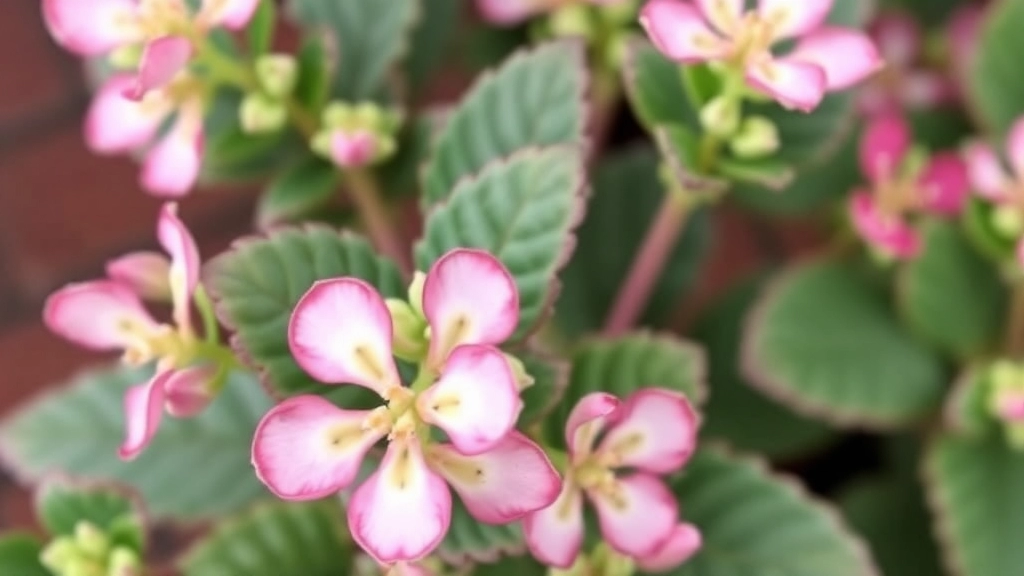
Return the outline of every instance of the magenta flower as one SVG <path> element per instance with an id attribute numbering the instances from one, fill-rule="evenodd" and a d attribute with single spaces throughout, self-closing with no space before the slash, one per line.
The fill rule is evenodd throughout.
<path id="1" fill-rule="evenodd" d="M 908 215 L 917 211 L 924 211 L 940 215 L 956 215 L 962 210 L 968 193 L 967 173 L 963 161 L 955 154 L 946 152 L 933 155 L 926 162 L 924 156 L 912 148 L 910 130 L 903 119 L 893 116 L 885 116 L 872 120 L 860 141 L 860 168 L 871 185 L 871 190 L 856 190 L 850 200 L 849 211 L 854 228 L 867 243 L 887 255 L 898 258 L 912 258 L 920 251 L 920 239 L 916 230 L 907 220 Z"/>
<path id="2" fill-rule="evenodd" d="M 523 522 L 527 545 L 534 556 L 547 565 L 564 569 L 572 566 L 580 552 L 584 537 L 583 501 L 585 495 L 596 509 L 602 536 L 615 551 L 633 558 L 645 569 L 662 570 L 678 565 L 700 548 L 700 533 L 692 525 L 680 524 L 675 498 L 659 476 L 677 471 L 688 461 L 696 444 L 698 417 L 685 397 L 669 390 L 650 388 L 637 391 L 623 402 L 606 393 L 593 393 L 582 398 L 570 414 L 566 427 L 566 442 L 569 449 L 569 469 L 557 500 L 550 506 L 526 516 Z M 595 449 L 594 443 L 603 432 L 603 437 Z M 623 469 L 634 470 L 625 474 L 616 474 Z"/>
<path id="3" fill-rule="evenodd" d="M 873 115 L 898 113 L 905 108 L 931 108 L 956 100 L 956 90 L 951 80 L 939 71 L 922 66 L 924 39 L 919 25 L 913 17 L 903 12 L 891 11 L 879 15 L 869 28 L 869 33 L 879 47 L 886 65 L 873 82 L 865 86 L 859 97 L 859 105 L 863 113 Z"/>
<path id="4" fill-rule="evenodd" d="M 555 9 L 559 7 L 574 2 L 607 5 L 623 2 L 627 0 L 476 0 L 477 8 L 484 20 L 493 24 L 504 25 L 518 24 L 532 17 Z"/>
<path id="5" fill-rule="evenodd" d="M 965 149 L 965 155 L 971 185 L 979 195 L 996 205 L 997 209 L 1006 211 L 1012 214 L 1019 213 L 1024 202 L 1024 116 L 1015 121 L 1008 134 L 1005 148 L 1009 169 L 1005 169 L 1000 157 L 990 145 L 980 141 L 970 143 Z M 1017 242 L 1017 259 L 1024 267 L 1024 234 Z"/>
<path id="6" fill-rule="evenodd" d="M 156 374 L 146 383 L 129 388 L 125 397 L 126 437 L 119 450 L 120 457 L 126 460 L 134 459 L 151 441 L 159 425 L 164 408 L 174 416 L 192 416 L 206 406 L 211 396 L 206 386 L 214 375 L 214 368 L 203 365 L 189 365 L 196 338 L 192 329 L 189 305 L 198 282 L 200 260 L 194 239 L 177 215 L 175 204 L 166 204 L 160 214 L 157 229 L 158 239 L 171 258 L 166 266 L 168 290 L 173 304 L 174 327 L 159 323 L 149 314 L 132 286 L 115 280 L 99 280 L 70 285 L 51 295 L 44 306 L 44 322 L 51 331 L 83 347 L 99 351 L 122 350 L 125 363 L 138 365 L 156 360 Z M 116 267 L 120 274 L 136 277 L 145 272 L 132 269 L 132 262 L 119 261 Z"/>
<path id="7" fill-rule="evenodd" d="M 383 298 L 367 283 L 350 277 L 316 282 L 297 304 L 288 327 L 292 355 L 305 371 L 321 382 L 355 384 L 375 391 L 387 405 L 368 411 L 344 410 L 315 395 L 291 397 L 271 410 L 258 426 L 253 443 L 253 462 L 260 479 L 279 497 L 290 500 L 318 499 L 345 489 L 353 483 L 365 454 L 381 439 L 387 439 L 387 449 L 379 468 L 353 492 L 348 508 L 348 524 L 356 542 L 382 564 L 417 561 L 432 552 L 449 528 L 451 509 L 449 486 L 457 492 L 471 514 L 484 523 L 507 523 L 552 503 L 559 489 L 559 477 L 541 448 L 513 429 L 521 407 L 515 374 L 504 354 L 495 347 L 513 333 L 518 321 L 518 296 L 513 278 L 497 259 L 479 250 L 455 249 L 435 262 L 424 281 L 421 309 L 430 330 L 429 354 L 411 388 L 403 386 L 392 354 L 393 322 Z M 432 441 L 431 425 L 446 433 L 448 443 Z"/>
<path id="8" fill-rule="evenodd" d="M 203 105 L 202 96 L 193 80 L 187 77 L 177 80 L 171 86 L 176 90 L 164 89 L 151 91 L 138 101 L 125 98 L 122 93 L 134 81 L 126 75 L 115 75 L 109 79 L 95 95 L 86 117 L 85 134 L 87 144 L 92 151 L 103 154 L 123 154 L 142 149 L 145 157 L 141 174 L 141 186 L 159 197 L 180 197 L 188 193 L 196 183 L 200 172 L 203 147 Z M 164 135 L 156 137 L 165 120 L 175 115 L 173 125 Z"/>
<path id="9" fill-rule="evenodd" d="M 810 111 L 820 103 L 826 92 L 849 88 L 881 68 L 882 61 L 875 46 L 866 35 L 857 30 L 823 25 L 833 4 L 832 0 L 759 0 L 757 9 L 744 11 L 744 0 L 649 0 L 641 12 L 640 21 L 658 50 L 668 57 L 681 63 L 724 62 L 740 71 L 750 87 L 774 99 L 786 108 Z M 789 39 L 797 39 L 795 47 L 784 56 L 777 57 L 771 52 L 774 44 Z"/>
<path id="10" fill-rule="evenodd" d="M 184 0 L 43 0 L 42 8 L 45 22 L 53 38 L 65 48 L 81 56 L 92 57 L 107 55 L 122 49 L 143 47 L 137 75 L 124 89 L 125 95 L 137 100 L 150 90 L 164 86 L 185 68 L 191 58 L 194 48 L 190 35 L 218 27 L 240 30 L 249 22 L 260 0 L 203 0 L 198 11 L 193 14 Z"/>

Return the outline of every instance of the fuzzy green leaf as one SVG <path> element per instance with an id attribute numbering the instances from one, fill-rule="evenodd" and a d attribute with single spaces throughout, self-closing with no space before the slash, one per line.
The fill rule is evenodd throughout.
<path id="1" fill-rule="evenodd" d="M 1024 0 L 1005 0 L 991 6 L 987 11 L 978 31 L 973 62 L 967 73 L 968 78 L 964 85 L 971 108 L 987 128 L 997 135 L 1004 135 L 1013 123 L 1024 111 L 1024 77 L 1019 72 L 1020 66 L 1019 55 L 1024 48 L 1024 37 L 1020 32 L 1024 24 Z"/>
<path id="2" fill-rule="evenodd" d="M 470 562 L 485 562 L 492 561 L 502 555 L 520 553 L 524 547 L 522 530 L 519 523 L 496 525 L 483 524 L 470 515 L 458 497 L 453 497 L 453 506 L 451 524 L 447 533 L 436 552 L 438 556 L 448 562 L 460 565 Z"/>
<path id="3" fill-rule="evenodd" d="M 92 485 L 71 480 L 53 479 L 46 482 L 38 489 L 36 497 L 36 515 L 51 535 L 73 535 L 78 521 L 85 521 L 105 532 L 113 530 L 140 549 L 145 536 L 144 517 L 132 495 L 123 488 L 96 483 Z"/>
<path id="4" fill-rule="evenodd" d="M 258 203 L 256 219 L 261 228 L 292 221 L 301 218 L 329 202 L 337 191 L 340 179 L 338 171 L 330 164 L 319 158 L 309 156 L 288 168 L 271 181 Z"/>
<path id="5" fill-rule="evenodd" d="M 12 576 L 53 576 L 50 571 L 43 567 L 39 559 L 42 549 L 42 544 L 29 534 L 17 533 L 4 533 L 0 538 L 0 573 Z"/>

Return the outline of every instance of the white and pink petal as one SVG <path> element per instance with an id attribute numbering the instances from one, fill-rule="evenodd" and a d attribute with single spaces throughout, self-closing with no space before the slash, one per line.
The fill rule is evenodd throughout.
<path id="1" fill-rule="evenodd" d="M 832 7 L 834 0 L 758 0 L 758 11 L 761 17 L 771 23 L 775 39 L 781 39 L 802 36 L 822 25 L 825 21 Z"/>
<path id="2" fill-rule="evenodd" d="M 674 496 L 659 478 L 642 472 L 617 479 L 613 488 L 604 487 L 586 492 L 596 510 L 601 531 L 605 539 L 613 549 L 628 556 L 643 557 L 654 554 L 670 539 L 678 520 L 677 504 Z"/>
<path id="3" fill-rule="evenodd" d="M 859 143 L 859 161 L 862 172 L 872 183 L 886 182 L 895 177 L 911 146 L 911 134 L 909 126 L 901 117 L 893 115 L 885 115 L 872 120 L 868 125 Z"/>
<path id="4" fill-rule="evenodd" d="M 174 317 L 180 327 L 188 327 L 190 323 L 190 303 L 198 283 L 201 263 L 197 245 L 191 233 L 177 214 L 177 205 L 173 203 L 165 203 L 161 209 L 157 224 L 157 237 L 161 245 L 170 257 L 171 261 L 168 279 L 172 298 Z"/>
<path id="5" fill-rule="evenodd" d="M 939 152 L 932 157 L 919 176 L 918 181 L 923 197 L 925 209 L 941 215 L 955 216 L 963 210 L 970 192 L 969 179 L 965 163 L 957 154 L 949 152 Z"/>
<path id="6" fill-rule="evenodd" d="M 651 554 L 635 559 L 637 566 L 646 573 L 661 573 L 670 571 L 684 563 L 700 550 L 703 542 L 702 535 L 696 526 L 686 523 L 682 523 L 676 526 L 671 536 L 661 547 Z"/>
<path id="7" fill-rule="evenodd" d="M 735 31 L 737 26 L 743 17 L 745 10 L 744 8 L 745 0 L 696 0 L 695 4 L 699 9 L 705 19 L 716 28 L 720 32 L 726 35 L 730 35 Z"/>
<path id="8" fill-rule="evenodd" d="M 643 7 L 640 14 L 640 22 L 649 37 L 659 51 L 670 59 L 684 63 L 696 63 L 720 59 L 726 56 L 732 48 L 732 43 L 716 34 L 707 24 L 698 8 L 683 0 L 650 0 Z"/>
<path id="9" fill-rule="evenodd" d="M 253 17 L 261 0 L 203 0 L 199 18 L 208 26 L 222 26 L 229 29 L 236 30 L 244 28 Z"/>
<path id="10" fill-rule="evenodd" d="M 181 72 L 185 69 L 193 54 L 193 47 L 190 40 L 183 36 L 163 36 L 147 43 L 144 47 L 137 75 L 134 82 L 124 93 L 125 97 L 135 100 L 140 100 L 148 93 L 163 87 L 170 83 Z"/>
<path id="11" fill-rule="evenodd" d="M 337 130 L 331 135 L 330 144 L 330 157 L 337 166 L 345 168 L 363 167 L 373 161 L 376 154 L 376 137 L 371 132 L 364 130 L 351 131 Z"/>
<path id="12" fill-rule="evenodd" d="M 147 150 L 140 177 L 140 183 L 143 188 L 154 196 L 168 198 L 179 198 L 188 194 L 196 184 L 201 168 L 204 143 L 201 114 L 187 108 L 179 111 L 178 117 L 170 131 L 166 134 L 151 148 Z"/>
<path id="13" fill-rule="evenodd" d="M 853 86 L 881 69 L 884 64 L 876 46 L 867 35 L 857 30 L 835 27 L 824 27 L 801 39 L 794 50 L 785 58 L 815 64 L 825 71 L 827 91 L 843 90 Z"/>
<path id="14" fill-rule="evenodd" d="M 170 284 L 169 280 L 171 265 L 167 257 L 160 253 L 145 251 L 138 251 L 129 253 L 107 262 L 105 269 L 108 278 L 126 285 L 142 298 L 159 301 L 169 300 L 171 296 Z"/>
<path id="15" fill-rule="evenodd" d="M 71 51 L 83 56 L 99 56 L 125 45 L 142 40 L 142 31 L 137 23 L 137 0 L 42 0 L 42 9 L 45 24 L 53 38 L 61 45 Z"/>
<path id="16" fill-rule="evenodd" d="M 170 415 L 180 418 L 188 418 L 196 416 L 204 410 L 214 398 L 215 394 L 211 387 L 212 383 L 219 373 L 219 369 L 216 365 L 204 364 L 174 371 L 165 383 L 165 408 Z"/>
<path id="17" fill-rule="evenodd" d="M 824 97 L 827 87 L 827 76 L 825 70 L 816 64 L 787 57 L 775 59 L 764 57 L 751 62 L 746 69 L 745 76 L 747 83 L 760 92 L 772 98 L 785 108 L 808 112 L 816 108 Z"/>
<path id="18" fill-rule="evenodd" d="M 93 152 L 104 154 L 115 154 L 126 153 L 142 147 L 152 141 L 165 117 L 172 111 L 169 103 L 164 102 L 156 93 L 154 98 L 147 98 L 142 101 L 131 100 L 124 96 L 125 91 L 132 89 L 135 81 L 132 77 L 124 75 L 115 75 L 106 81 L 94 97 L 87 112 L 84 127 L 86 143 Z"/>
<path id="19" fill-rule="evenodd" d="M 574 407 L 570 413 L 566 423 L 565 440 L 570 453 L 574 459 L 582 458 L 591 452 L 593 444 L 597 437 L 604 428 L 609 417 L 620 407 L 621 403 L 619 399 L 610 394 L 602 392 L 593 392 L 581 398 Z"/>
<path id="20" fill-rule="evenodd" d="M 669 390 L 657 388 L 646 388 L 633 393 L 622 404 L 609 423 L 608 430 L 599 447 L 598 452 L 613 454 L 618 465 L 660 474 L 671 473 L 681 468 L 691 457 L 696 447 L 699 418 L 692 406 L 683 394 Z"/>
<path id="21" fill-rule="evenodd" d="M 567 569 L 573 565 L 579 555 L 583 542 L 585 530 L 583 511 L 583 494 L 568 477 L 563 483 L 561 491 L 554 503 L 546 508 L 526 515 L 523 520 L 523 527 L 527 546 L 532 556 L 542 563 L 554 568 Z"/>
<path id="22" fill-rule="evenodd" d="M 156 330 L 158 325 L 145 309 L 140 299 L 128 286 L 114 281 L 101 280 L 69 285 L 52 294 L 45 303 L 43 314 L 44 323 L 53 332 L 83 347 L 101 351 L 125 349 L 137 343 L 138 339 Z"/>
<path id="23" fill-rule="evenodd" d="M 127 461 L 135 459 L 148 445 L 156 433 L 163 416 L 166 382 L 173 375 L 173 371 L 159 371 L 146 383 L 130 387 L 126 392 L 124 398 L 125 428 L 125 437 L 117 453 L 121 459 Z"/>
<path id="24" fill-rule="evenodd" d="M 476 0 L 476 7 L 482 18 L 491 24 L 504 25 L 511 25 L 519 23 L 541 12 L 545 6 L 544 0 Z"/>
<path id="25" fill-rule="evenodd" d="M 897 258 L 906 259 L 916 256 L 921 251 L 921 240 L 916 230 L 899 217 L 884 214 L 879 209 L 873 196 L 866 192 L 856 192 L 851 199 L 849 207 L 850 215 L 854 228 L 865 242 L 882 252 Z"/>
<path id="26" fill-rule="evenodd" d="M 993 202 L 1005 202 L 1009 200 L 1008 190 L 1012 183 L 994 149 L 986 143 L 979 141 L 975 141 L 964 147 L 964 155 L 970 184 L 979 195 Z"/>

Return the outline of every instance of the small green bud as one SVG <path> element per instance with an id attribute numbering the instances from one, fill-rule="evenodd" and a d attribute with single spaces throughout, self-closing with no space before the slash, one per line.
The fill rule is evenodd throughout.
<path id="1" fill-rule="evenodd" d="M 1024 217 L 1018 205 L 999 205 L 995 206 L 991 214 L 991 223 L 993 227 L 1002 237 L 1011 239 L 1020 237 L 1024 232 Z"/>
<path id="2" fill-rule="evenodd" d="M 512 370 L 517 386 L 517 388 L 520 392 L 531 386 L 535 383 L 535 379 L 528 373 L 524 364 L 520 359 L 510 354 L 504 354 L 504 355 Z"/>
<path id="3" fill-rule="evenodd" d="M 244 132 L 248 134 L 259 134 L 276 132 L 284 128 L 288 121 L 288 110 L 284 104 L 262 94 L 249 94 L 243 101 L 240 108 L 240 121 Z"/>
<path id="4" fill-rule="evenodd" d="M 548 25 L 552 35 L 556 37 L 578 37 L 589 38 L 595 34 L 596 30 L 595 24 L 592 20 L 592 14 L 589 6 L 578 3 L 572 3 L 564 6 L 551 13 L 548 20 Z"/>
<path id="5" fill-rule="evenodd" d="M 592 555 L 595 570 L 594 573 L 603 576 L 632 576 L 635 570 L 635 565 L 633 560 L 613 550 L 604 543 L 600 543 L 594 550 Z"/>
<path id="6" fill-rule="evenodd" d="M 112 51 L 108 57 L 108 61 L 114 68 L 127 70 L 139 68 L 138 67 L 142 57 L 142 44 L 128 44 L 120 47 Z"/>
<path id="7" fill-rule="evenodd" d="M 370 129 L 374 131 L 379 131 L 380 127 L 386 122 L 385 112 L 381 107 L 374 103 L 370 102 L 360 102 L 353 109 L 354 121 L 358 127 Z"/>
<path id="8" fill-rule="evenodd" d="M 317 154 L 326 158 L 331 158 L 331 144 L 332 132 L 329 130 L 322 130 L 315 134 L 310 141 L 310 148 Z"/>
<path id="9" fill-rule="evenodd" d="M 409 303 L 419 316 L 425 318 L 423 310 L 423 293 L 426 276 L 422 271 L 416 271 L 412 281 L 409 286 L 407 295 Z"/>
<path id="10" fill-rule="evenodd" d="M 340 128 L 349 129 L 355 126 L 355 112 L 353 108 L 346 103 L 334 101 L 328 104 L 324 109 L 322 113 L 322 119 L 323 123 L 326 128 Z"/>
<path id="11" fill-rule="evenodd" d="M 93 524 L 87 521 L 80 521 L 75 525 L 74 536 L 75 542 L 81 552 L 90 557 L 98 560 L 106 558 L 110 551 L 110 541 L 106 534 Z"/>
<path id="12" fill-rule="evenodd" d="M 78 546 L 72 538 L 67 536 L 62 536 L 57 538 L 47 545 L 42 551 L 39 558 L 42 565 L 52 572 L 59 574 L 63 573 L 66 567 L 78 558 L 79 554 Z"/>
<path id="13" fill-rule="evenodd" d="M 730 148 L 737 157 L 750 159 L 764 157 L 772 154 L 780 148 L 780 139 L 776 125 L 770 119 L 759 116 L 752 116 L 743 120 L 738 132 L 730 141 Z"/>
<path id="14" fill-rule="evenodd" d="M 1024 384 L 1024 370 L 1020 367 L 1011 361 L 1003 359 L 998 361 L 991 365 L 988 375 L 992 386 L 996 388 L 1011 387 L 1019 383 Z"/>
<path id="15" fill-rule="evenodd" d="M 261 56 L 255 61 L 255 69 L 258 82 L 267 95 L 280 99 L 290 96 L 294 90 L 298 79 L 298 63 L 292 55 L 275 53 Z"/>
<path id="16" fill-rule="evenodd" d="M 597 574 L 595 568 L 586 554 L 579 554 L 571 567 L 567 569 L 549 568 L 548 572 L 548 576 L 593 576 Z"/>
<path id="17" fill-rule="evenodd" d="M 110 556 L 108 563 L 106 576 L 139 576 L 142 572 L 142 563 L 138 553 L 130 548 L 124 547 L 118 547 L 113 550 Z"/>
<path id="18" fill-rule="evenodd" d="M 68 566 L 60 576 L 106 576 L 106 572 L 105 567 L 95 560 L 87 559 L 79 559 Z"/>
<path id="19" fill-rule="evenodd" d="M 740 104 L 737 99 L 719 95 L 706 104 L 700 111 L 700 119 L 702 127 L 709 133 L 719 137 L 726 138 L 733 136 L 739 127 L 741 116 Z"/>
<path id="20" fill-rule="evenodd" d="M 629 0 L 622 1 L 610 2 L 596 5 L 599 17 L 605 22 L 617 27 L 624 27 L 635 22 L 637 18 L 637 7 L 636 2 Z"/>
<path id="21" fill-rule="evenodd" d="M 389 298 L 385 301 L 391 316 L 393 327 L 393 353 L 399 358 L 412 362 L 420 362 L 426 355 L 429 343 L 425 336 L 425 332 L 427 325 L 425 319 L 415 311 L 409 303 L 400 299 Z"/>

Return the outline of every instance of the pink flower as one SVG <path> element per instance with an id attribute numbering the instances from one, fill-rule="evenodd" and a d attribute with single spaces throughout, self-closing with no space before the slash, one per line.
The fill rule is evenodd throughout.
<path id="1" fill-rule="evenodd" d="M 157 90 L 149 92 L 140 100 L 136 101 L 125 98 L 122 93 L 135 81 L 126 75 L 115 75 L 108 80 L 95 96 L 86 117 L 85 134 L 87 144 L 92 151 L 102 154 L 122 154 L 145 148 L 140 185 L 158 197 L 180 197 L 188 193 L 195 184 L 200 173 L 203 144 L 203 106 L 200 94 L 188 91 L 190 80 L 182 79 L 182 90 Z M 176 118 L 168 131 L 157 139 L 158 132 L 165 120 L 176 114 Z M 174 98 L 171 93 L 187 95 L 182 101 Z"/>
<path id="2" fill-rule="evenodd" d="M 148 91 L 165 85 L 186 67 L 194 51 L 187 33 L 193 31 L 202 32 L 215 27 L 242 29 L 252 17 L 260 0 L 203 0 L 199 11 L 193 15 L 184 0 L 43 0 L 42 6 L 45 23 L 54 39 L 65 48 L 81 56 L 92 57 L 106 55 L 119 49 L 139 46 L 143 48 L 137 76 L 123 93 L 137 100 Z"/>
<path id="3" fill-rule="evenodd" d="M 871 25 L 869 33 L 879 47 L 886 65 L 876 79 L 865 87 L 859 96 L 859 104 L 863 113 L 872 115 L 897 113 L 906 108 L 930 108 L 953 101 L 957 95 L 952 81 L 942 73 L 922 66 L 924 38 L 916 19 L 904 12 L 892 11 L 881 14 Z"/>
<path id="4" fill-rule="evenodd" d="M 598 5 L 608 5 L 625 1 L 626 0 L 476 0 L 476 5 L 483 19 L 492 24 L 503 25 L 512 25 L 517 24 L 537 15 L 554 10 L 560 6 L 576 2 L 587 2 Z"/>
<path id="5" fill-rule="evenodd" d="M 810 111 L 820 103 L 826 92 L 847 89 L 881 68 L 882 61 L 875 46 L 866 35 L 857 30 L 822 25 L 833 4 L 832 0 L 759 0 L 757 9 L 744 11 L 744 0 L 649 0 L 641 12 L 640 21 L 657 48 L 669 58 L 685 64 L 724 61 L 742 72 L 748 85 L 776 100 L 786 108 Z M 797 39 L 795 47 L 785 55 L 777 58 L 771 50 L 774 43 L 793 38 Z"/>
<path id="6" fill-rule="evenodd" d="M 979 195 L 998 206 L 1011 210 L 1019 211 L 1024 202 L 1024 116 L 1015 121 L 1008 134 L 1005 147 L 1009 170 L 1006 170 L 996 151 L 989 144 L 979 141 L 973 142 L 966 146 L 964 155 L 971 185 Z M 1024 266 L 1024 236 L 1018 240 L 1017 249 L 1018 261 Z"/>
<path id="7" fill-rule="evenodd" d="M 580 552 L 584 537 L 583 503 L 585 495 L 596 509 L 602 535 L 611 548 L 654 570 L 663 570 L 681 563 L 700 547 L 700 535 L 694 527 L 679 523 L 675 497 L 658 476 L 679 470 L 689 460 L 696 444 L 698 418 L 685 396 L 669 390 L 650 388 L 637 391 L 623 402 L 606 393 L 593 393 L 582 398 L 570 414 L 566 427 L 566 442 L 569 449 L 569 468 L 560 494 L 552 506 L 525 516 L 524 525 L 527 545 L 536 558 L 547 565 L 564 569 L 571 567 Z M 603 437 L 595 448 L 595 441 L 603 431 Z M 634 470 L 624 474 L 615 474 L 622 469 Z"/>
<path id="8" fill-rule="evenodd" d="M 135 366 L 157 360 L 156 373 L 149 382 L 129 388 L 125 397 L 126 436 L 118 454 L 127 461 L 136 457 L 152 439 L 160 422 L 164 408 L 176 416 L 191 416 L 206 406 L 210 396 L 206 386 L 213 376 L 213 368 L 202 365 L 189 366 L 190 346 L 196 341 L 191 325 L 189 304 L 198 282 L 200 260 L 194 240 L 177 215 L 175 204 L 166 204 L 160 214 L 157 229 L 158 240 L 171 257 L 166 269 L 168 276 L 166 281 L 173 304 L 174 327 L 158 323 L 147 311 L 132 285 L 113 280 L 98 280 L 70 285 L 51 295 L 44 306 L 44 322 L 51 331 L 81 346 L 98 351 L 122 350 L 124 361 Z M 133 266 L 129 263 L 118 268 L 120 273 L 131 276 L 125 269 Z"/>
<path id="9" fill-rule="evenodd" d="M 335 130 L 331 136 L 330 145 L 330 157 L 337 166 L 349 168 L 365 166 L 372 162 L 377 156 L 377 139 L 376 135 L 366 130 L 358 130 L 350 132 L 342 130 Z"/>
<path id="10" fill-rule="evenodd" d="M 521 407 L 515 376 L 507 358 L 495 346 L 511 336 L 518 322 L 518 295 L 512 277 L 497 259 L 479 250 L 459 249 L 447 253 L 434 264 L 423 283 L 422 309 L 430 331 L 430 352 L 411 388 L 402 385 L 392 353 L 393 323 L 384 300 L 369 284 L 350 277 L 316 282 L 297 304 L 288 327 L 292 355 L 305 371 L 321 382 L 355 384 L 375 391 L 387 405 L 368 411 L 344 410 L 315 395 L 294 396 L 275 407 L 261 421 L 253 441 L 253 462 L 260 479 L 279 497 L 290 500 L 318 499 L 345 489 L 354 482 L 365 453 L 384 437 L 388 447 L 379 468 L 354 491 L 348 509 L 348 521 L 354 540 L 381 564 L 417 561 L 431 552 L 444 537 L 450 522 L 452 487 L 474 517 L 485 523 L 507 523 L 550 504 L 557 495 L 560 479 L 541 448 L 513 429 Z M 443 430 L 449 442 L 437 444 L 431 437 L 430 426 Z"/>
<path id="11" fill-rule="evenodd" d="M 966 167 L 957 155 L 950 153 L 939 153 L 926 160 L 919 152 L 912 149 L 910 129 L 900 117 L 884 116 L 873 120 L 866 129 L 860 144 L 860 158 L 861 170 L 871 185 L 870 191 L 856 191 L 850 199 L 849 212 L 854 227 L 864 240 L 884 253 L 899 258 L 911 258 L 920 251 L 920 241 L 917 232 L 904 217 L 909 213 L 922 210 L 941 215 L 955 215 L 961 211 L 966 200 L 968 188 Z"/>

